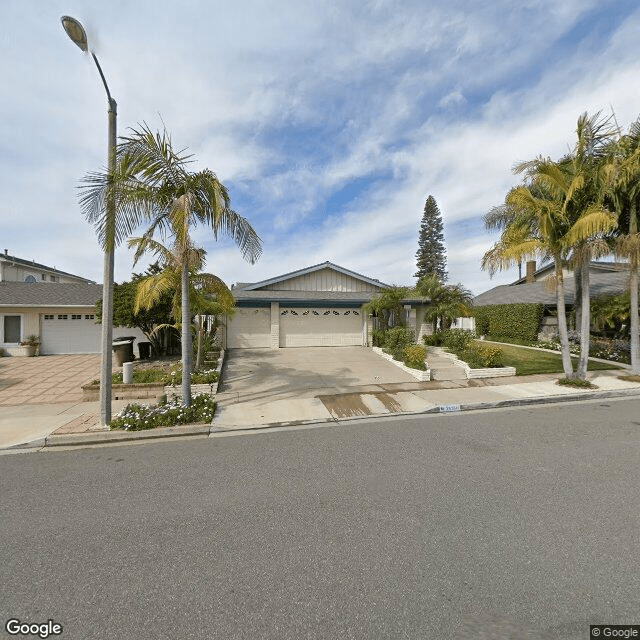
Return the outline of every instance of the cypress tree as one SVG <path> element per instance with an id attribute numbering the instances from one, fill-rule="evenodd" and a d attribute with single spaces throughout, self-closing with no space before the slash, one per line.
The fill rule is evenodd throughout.
<path id="1" fill-rule="evenodd" d="M 427 275 L 436 274 L 442 283 L 447 279 L 445 250 L 442 217 L 434 197 L 429 195 L 426 201 L 420 227 L 418 243 L 419 247 L 416 255 L 417 272 L 413 276 L 419 279 Z"/>

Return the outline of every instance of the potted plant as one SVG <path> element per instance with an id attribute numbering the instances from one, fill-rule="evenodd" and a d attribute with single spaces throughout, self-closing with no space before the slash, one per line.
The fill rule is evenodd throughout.
<path id="1" fill-rule="evenodd" d="M 38 349 L 40 345 L 40 338 L 36 335 L 31 335 L 19 344 L 24 348 L 26 356 L 31 357 L 35 356 Z"/>

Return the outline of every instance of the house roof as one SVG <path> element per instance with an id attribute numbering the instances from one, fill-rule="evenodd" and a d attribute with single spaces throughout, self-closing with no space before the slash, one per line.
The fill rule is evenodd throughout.
<path id="1" fill-rule="evenodd" d="M 66 307 L 82 307 L 93 306 L 102 296 L 102 285 L 81 282 L 67 283 L 59 283 L 43 282 L 31 283 L 4 281 L 0 283 L 0 307 Z"/>
<path id="2" fill-rule="evenodd" d="M 599 272 L 604 272 L 623 271 L 628 269 L 628 263 L 616 262 L 592 261 L 590 263 L 592 273 Z M 549 272 L 553 272 L 555 267 L 552 261 L 541 267 L 534 272 L 534 277 L 539 277 L 539 276 Z M 511 283 L 514 285 L 518 285 L 526 283 L 526 275 Z"/>
<path id="3" fill-rule="evenodd" d="M 275 277 L 254 283 L 238 283 L 234 288 L 234 296 L 238 290 L 249 291 L 253 291 L 271 285 L 314 272 L 329 268 L 343 274 L 360 280 L 377 287 L 384 288 L 389 288 L 389 285 L 350 270 L 328 261 L 314 265 L 306 268 L 291 272 Z"/>
<path id="4" fill-rule="evenodd" d="M 30 260 L 20 258 L 10 255 L 7 253 L 0 253 L 0 260 L 10 263 L 38 270 L 46 270 L 58 274 L 82 279 L 83 280 L 88 283 L 92 283 L 93 281 L 71 273 L 67 272 Z"/>
<path id="5" fill-rule="evenodd" d="M 474 298 L 474 306 L 482 306 L 500 304 L 525 303 L 540 303 L 550 306 L 556 306 L 556 294 L 554 290 L 548 290 L 546 281 L 538 281 L 533 283 L 501 285 L 479 295 Z M 590 294 L 592 299 L 604 296 L 621 294 L 628 289 L 628 272 L 619 269 L 590 272 Z M 565 304 L 573 304 L 575 295 L 575 286 L 574 278 L 565 280 Z"/>

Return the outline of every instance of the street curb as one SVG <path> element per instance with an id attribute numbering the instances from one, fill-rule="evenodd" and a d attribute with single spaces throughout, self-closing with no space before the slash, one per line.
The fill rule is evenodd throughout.
<path id="1" fill-rule="evenodd" d="M 70 434 L 53 435 L 46 437 L 44 446 L 48 447 L 65 446 L 81 446 L 93 444 L 115 443 L 136 440 L 152 440 L 170 437 L 190 436 L 208 434 L 211 428 L 211 424 L 198 424 L 194 425 L 184 425 L 169 427 L 162 427 L 141 431 L 99 431 Z"/>
<path id="2" fill-rule="evenodd" d="M 19 449 L 24 449 L 41 448 L 46 445 L 46 437 L 42 437 L 34 440 L 4 447 L 0 450 L 9 451 Z"/>

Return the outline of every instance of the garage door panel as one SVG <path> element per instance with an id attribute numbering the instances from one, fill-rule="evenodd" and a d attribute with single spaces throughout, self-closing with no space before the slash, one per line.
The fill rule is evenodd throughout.
<path id="1" fill-rule="evenodd" d="M 355 346 L 362 345 L 362 317 L 358 309 L 328 309 L 324 308 L 310 309 L 284 308 L 280 309 L 280 347 L 322 346 Z"/>
<path id="2" fill-rule="evenodd" d="M 58 317 L 51 319 L 44 319 L 42 326 L 42 336 L 40 352 L 47 355 L 54 354 L 97 353 L 101 352 L 101 335 L 102 329 L 101 325 L 95 323 L 95 319 L 87 319 L 83 317 L 78 319 L 72 319 L 72 314 L 59 314 L 61 316 L 66 315 L 66 318 Z"/>
<path id="3" fill-rule="evenodd" d="M 229 318 L 227 324 L 227 348 L 265 348 L 270 346 L 270 309 L 260 308 L 250 308 L 248 309 L 238 309 L 233 317 Z"/>

